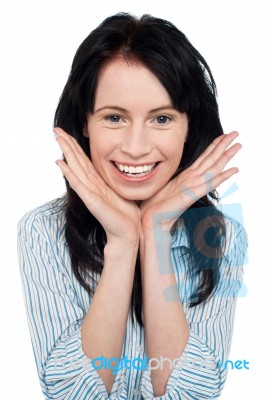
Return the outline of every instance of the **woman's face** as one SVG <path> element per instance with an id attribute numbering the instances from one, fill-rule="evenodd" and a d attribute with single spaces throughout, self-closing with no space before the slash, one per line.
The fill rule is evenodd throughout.
<path id="1" fill-rule="evenodd" d="M 173 107 L 169 94 L 152 72 L 144 66 L 140 64 L 127 63 L 123 58 L 117 57 L 108 64 L 102 71 L 100 75 L 96 93 L 94 112 L 88 116 L 87 133 L 89 139 L 91 158 L 95 168 L 109 186 L 122 197 L 129 200 L 142 200 L 150 198 L 168 182 L 178 167 L 181 159 L 188 128 L 188 122 L 186 114 L 176 111 Z"/>

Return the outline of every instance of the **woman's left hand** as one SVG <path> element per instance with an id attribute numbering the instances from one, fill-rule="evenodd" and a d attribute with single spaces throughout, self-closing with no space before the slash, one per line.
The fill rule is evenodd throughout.
<path id="1" fill-rule="evenodd" d="M 173 224 L 180 216 L 183 212 L 199 199 L 215 189 L 222 183 L 233 175 L 239 171 L 235 166 L 224 171 L 225 167 L 228 163 L 242 147 L 239 142 L 230 147 L 229 146 L 238 135 L 237 131 L 219 136 L 215 139 L 192 165 L 182 172 L 175 178 L 169 181 L 166 185 L 150 198 L 143 201 L 140 205 L 142 220 L 142 236 L 153 232 L 155 222 L 162 224 L 163 230 L 170 230 Z"/>

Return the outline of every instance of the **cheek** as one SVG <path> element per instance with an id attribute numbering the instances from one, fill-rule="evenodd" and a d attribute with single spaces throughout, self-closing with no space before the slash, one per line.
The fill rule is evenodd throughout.
<path id="1" fill-rule="evenodd" d="M 172 163 L 175 164 L 179 165 L 180 161 L 182 157 L 184 147 L 184 143 L 182 142 L 179 143 L 174 145 L 169 150 L 169 159 L 171 159 Z"/>
<path id="2" fill-rule="evenodd" d="M 97 161 L 98 159 L 102 159 L 107 153 L 107 146 L 105 145 L 106 141 L 102 140 L 99 140 L 99 138 L 91 138 L 90 141 L 90 148 L 91 156 L 93 161 Z"/>

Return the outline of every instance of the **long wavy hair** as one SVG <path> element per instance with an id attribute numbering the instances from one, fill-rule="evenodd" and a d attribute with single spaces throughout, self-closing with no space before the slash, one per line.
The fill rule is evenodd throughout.
<path id="1" fill-rule="evenodd" d="M 127 13 L 119 13 L 104 20 L 80 45 L 74 58 L 69 76 L 61 96 L 55 113 L 54 126 L 60 127 L 77 140 L 89 158 L 91 157 L 88 139 L 83 133 L 87 123 L 87 116 L 94 111 L 95 97 L 100 70 L 117 55 L 121 55 L 127 60 L 135 60 L 148 68 L 158 79 L 167 91 L 176 110 L 188 114 L 188 135 L 179 167 L 172 178 L 191 165 L 214 139 L 223 133 L 220 121 L 216 96 L 216 86 L 210 69 L 205 60 L 189 41 L 184 34 L 168 21 L 145 14 L 139 19 Z M 213 294 L 218 283 L 220 262 L 223 254 L 222 243 L 225 232 L 225 222 L 222 214 L 216 207 L 214 202 L 219 198 L 214 190 L 207 195 L 196 201 L 182 216 L 189 245 L 188 258 L 188 272 L 193 282 L 197 282 L 196 289 L 191 294 L 189 302 L 192 307 L 207 301 Z M 83 202 L 65 179 L 67 189 L 64 208 L 66 220 L 65 236 L 69 249 L 73 271 L 77 279 L 90 295 L 93 295 L 97 281 L 92 277 L 102 273 L 104 259 L 103 253 L 106 242 L 106 234 L 102 226 L 86 207 Z M 131 301 L 131 314 L 142 326 L 142 297 L 140 259 L 138 252 Z M 204 231 L 196 229 L 202 219 L 208 220 L 211 228 Z M 205 257 L 210 245 L 213 250 L 211 257 Z"/>

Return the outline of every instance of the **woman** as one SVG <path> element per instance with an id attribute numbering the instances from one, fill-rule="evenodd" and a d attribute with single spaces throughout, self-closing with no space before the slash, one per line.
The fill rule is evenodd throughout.
<path id="1" fill-rule="evenodd" d="M 202 399 L 220 397 L 227 373 L 222 365 L 229 355 L 236 298 L 242 281 L 242 266 L 246 248 L 246 233 L 237 222 L 221 214 L 212 202 L 217 198 L 215 188 L 239 170 L 225 167 L 242 146 L 238 143 L 231 145 L 238 133 L 223 134 L 218 113 L 215 83 L 207 63 L 181 32 L 169 22 L 146 15 L 139 19 L 127 14 L 118 14 L 107 19 L 87 37 L 78 49 L 55 115 L 56 138 L 65 158 L 56 162 L 66 178 L 67 194 L 26 214 L 19 223 L 19 254 L 24 291 L 35 358 L 43 393 L 47 399 Z"/>

